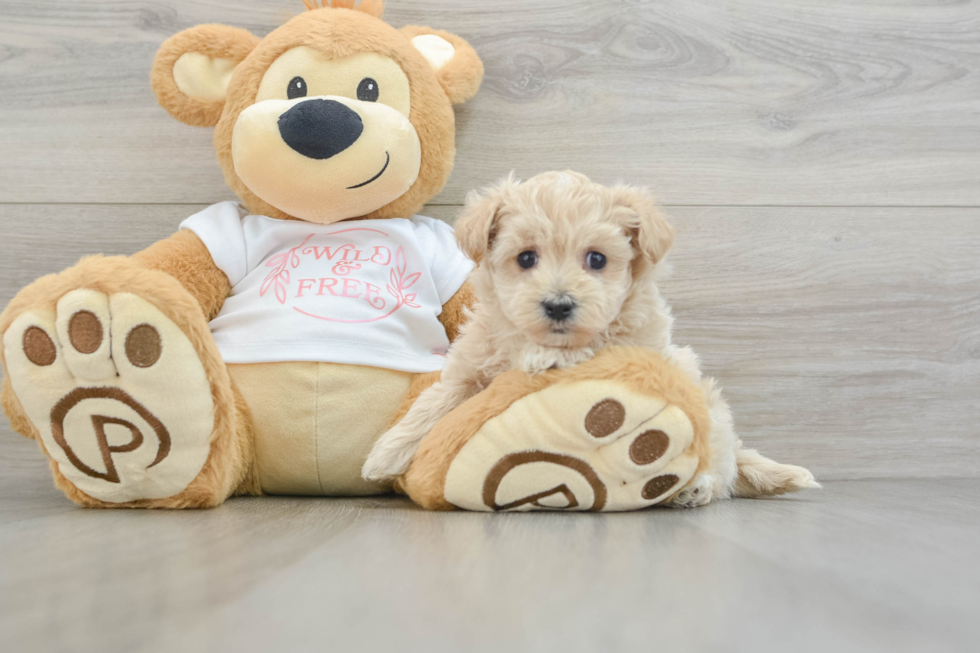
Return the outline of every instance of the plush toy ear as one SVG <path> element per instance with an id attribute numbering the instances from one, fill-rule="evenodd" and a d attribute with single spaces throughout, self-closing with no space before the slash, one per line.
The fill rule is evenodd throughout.
<path id="1" fill-rule="evenodd" d="M 166 40 L 156 55 L 151 75 L 151 85 L 159 103 L 176 119 L 193 126 L 214 126 L 220 118 L 224 105 L 228 86 L 235 68 L 258 45 L 259 39 L 246 30 L 220 25 L 200 25 L 183 31 Z"/>
<path id="2" fill-rule="evenodd" d="M 461 104 L 474 96 L 480 87 L 483 78 L 484 70 L 482 62 L 474 49 L 463 39 L 447 32 L 420 26 L 406 26 L 400 30 L 411 40 L 413 46 L 423 55 L 433 68 L 442 87 L 453 104 Z"/>
<path id="3" fill-rule="evenodd" d="M 653 197 L 647 190 L 630 186 L 620 185 L 613 187 L 614 204 L 624 209 L 624 223 L 633 240 L 634 247 L 654 264 L 659 263 L 672 247 L 674 239 L 674 229 L 668 222 L 666 217 L 656 205 Z"/>

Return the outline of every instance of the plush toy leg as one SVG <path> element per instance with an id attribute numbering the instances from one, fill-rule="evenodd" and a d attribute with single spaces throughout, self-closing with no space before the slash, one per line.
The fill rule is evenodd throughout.
<path id="1" fill-rule="evenodd" d="M 400 484 L 410 497 L 425 508 L 493 511 L 560 510 L 617 511 L 638 509 L 665 502 L 682 490 L 709 462 L 711 453 L 709 441 L 710 419 L 702 391 L 681 372 L 650 351 L 611 347 L 583 365 L 533 376 L 514 370 L 499 377 L 485 390 L 452 412 L 425 439 Z"/>
<path id="2" fill-rule="evenodd" d="M 22 291 L 0 316 L 4 370 L 3 407 L 15 429 L 37 440 L 50 461 L 55 483 L 70 499 L 84 506 L 168 508 L 209 507 L 220 504 L 235 491 L 251 493 L 256 489 L 248 408 L 234 389 L 199 305 L 175 279 L 161 272 L 150 271 L 125 258 L 90 258 L 61 274 L 44 277 Z"/>

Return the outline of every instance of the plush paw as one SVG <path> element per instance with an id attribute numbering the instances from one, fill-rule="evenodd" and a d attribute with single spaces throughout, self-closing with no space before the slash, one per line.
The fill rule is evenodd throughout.
<path id="1" fill-rule="evenodd" d="M 617 511 L 639 509 L 667 501 L 684 488 L 698 470 L 699 460 L 691 448 L 695 433 L 691 420 L 682 409 L 657 396 L 636 392 L 620 381 L 592 380 L 574 383 L 556 384 L 522 398 L 485 424 L 463 447 L 450 465 L 445 482 L 445 500 L 456 506 L 471 510 L 498 511 L 558 510 Z"/>
<path id="2" fill-rule="evenodd" d="M 183 491 L 200 472 L 208 457 L 214 421 L 214 404 L 206 372 L 189 338 L 155 306 L 131 293 L 104 294 L 90 289 L 78 289 L 61 296 L 54 311 L 30 310 L 19 315 L 3 335 L 4 354 L 11 384 L 20 402 L 62 475 L 86 495 L 110 503 L 171 497 Z"/>

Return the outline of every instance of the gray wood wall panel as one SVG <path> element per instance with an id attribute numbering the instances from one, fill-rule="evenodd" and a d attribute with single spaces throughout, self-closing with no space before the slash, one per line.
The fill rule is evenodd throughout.
<path id="1" fill-rule="evenodd" d="M 980 475 L 980 290 L 980 209 L 860 208 L 764 208 L 676 207 L 669 209 L 678 228 L 672 277 L 662 284 L 677 316 L 677 341 L 692 345 L 702 356 L 706 369 L 723 382 L 745 441 L 778 459 L 810 466 L 823 480 L 880 477 L 947 477 Z M 0 222 L 6 235 L 0 248 L 0 306 L 36 276 L 62 269 L 89 252 L 130 253 L 168 234 L 199 205 L 0 205 Z M 0 432 L 0 458 L 10 455 L 12 467 L 36 473 L 41 454 Z M 430 214 L 452 221 L 459 207 L 431 207 Z M 91 225 L 101 225 L 102 236 Z"/>
<path id="2" fill-rule="evenodd" d="M 524 176 L 549 168 L 576 168 L 605 181 L 620 177 L 654 184 L 665 201 L 675 204 L 906 205 L 958 206 L 980 204 L 980 9 L 977 1 L 697 0 L 642 2 L 631 0 L 500 0 L 496 1 L 390 0 L 388 18 L 395 26 L 419 21 L 460 33 L 472 41 L 488 65 L 482 94 L 459 111 L 459 157 L 456 176 L 436 203 L 458 203 L 468 189 L 515 169 Z M 174 32 L 201 22 L 228 22 L 264 34 L 301 9 L 300 0 L 189 1 L 107 0 L 4 1 L 0 6 L 0 202 L 211 202 L 229 197 L 214 160 L 208 131 L 177 125 L 155 103 L 147 82 L 155 48 Z"/>

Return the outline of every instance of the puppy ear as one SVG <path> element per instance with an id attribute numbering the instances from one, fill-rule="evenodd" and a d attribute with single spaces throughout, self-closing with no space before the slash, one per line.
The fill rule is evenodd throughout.
<path id="1" fill-rule="evenodd" d="M 454 226 L 456 240 L 461 249 L 470 259 L 479 264 L 490 248 L 496 229 L 496 225 L 503 202 L 499 193 L 495 192 L 486 195 L 478 191 L 471 191 L 466 197 L 466 206 Z"/>
<path id="2" fill-rule="evenodd" d="M 454 225 L 456 240 L 462 250 L 470 259 L 479 264 L 491 247 L 497 230 L 507 195 L 521 183 L 516 177 L 514 172 L 512 172 L 498 184 L 482 190 L 474 190 L 467 195 L 465 208 Z"/>
<path id="3" fill-rule="evenodd" d="M 175 118 L 189 125 L 210 127 L 217 124 L 224 107 L 228 86 L 235 68 L 258 45 L 259 39 L 246 30 L 214 24 L 193 27 L 178 33 L 165 41 L 156 55 L 151 75 L 151 85 L 159 103 Z"/>
<path id="4" fill-rule="evenodd" d="M 672 247 L 674 239 L 674 230 L 665 216 L 656 205 L 653 197 L 646 189 L 621 185 L 613 187 L 614 204 L 625 209 L 625 227 L 632 238 L 634 247 L 654 264 L 659 263 Z"/>
<path id="5" fill-rule="evenodd" d="M 410 39 L 412 44 L 426 59 L 434 71 L 440 84 L 453 104 L 461 104 L 473 97 L 481 85 L 484 73 L 484 68 L 482 62 L 474 49 L 463 39 L 447 32 L 420 26 L 406 26 L 400 30 Z"/>

